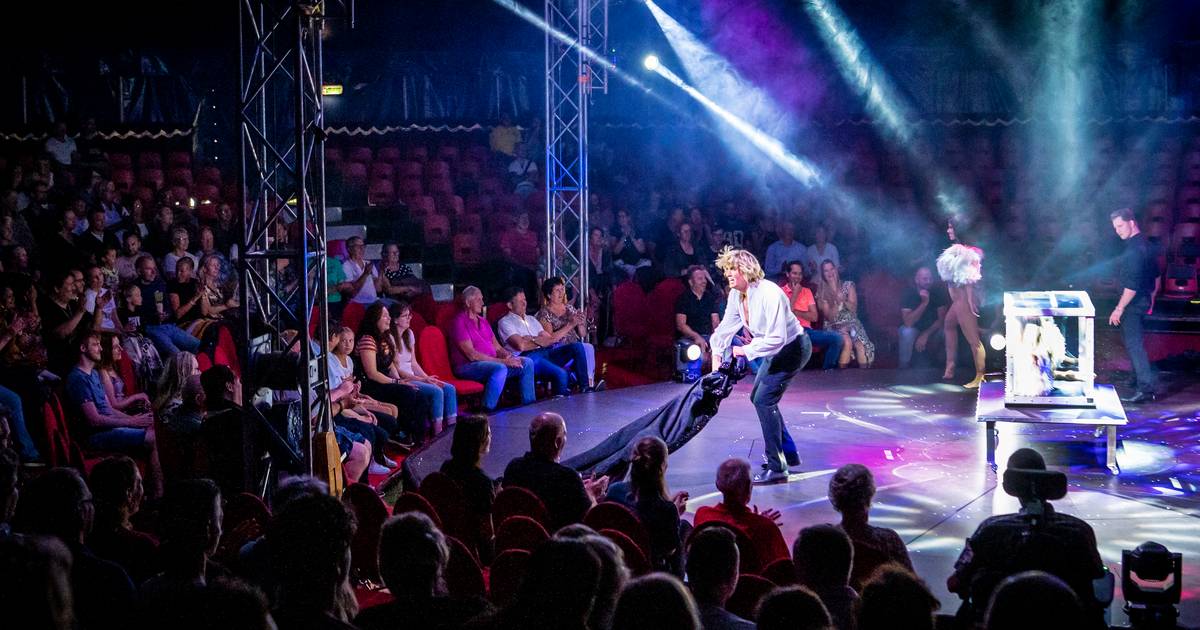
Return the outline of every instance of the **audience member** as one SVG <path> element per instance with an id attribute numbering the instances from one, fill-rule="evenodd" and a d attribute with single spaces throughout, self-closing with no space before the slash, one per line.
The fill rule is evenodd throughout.
<path id="1" fill-rule="evenodd" d="M 635 511 L 649 534 L 651 563 L 656 570 L 663 570 L 678 575 L 683 573 L 683 551 L 681 542 L 687 532 L 682 530 L 680 517 L 686 510 L 686 504 L 689 494 L 685 491 L 678 492 L 668 498 L 665 476 L 667 467 L 667 446 L 661 438 L 648 436 L 638 440 L 631 449 L 628 481 L 616 482 L 607 488 L 606 498 L 627 505 Z"/>
<path id="2" fill-rule="evenodd" d="M 88 478 L 88 484 L 93 493 L 94 503 L 94 523 L 86 542 L 90 549 L 99 557 L 118 564 L 126 571 L 136 585 L 158 573 L 158 539 L 135 529 L 130 519 L 140 511 L 144 493 L 142 475 L 133 459 L 123 455 L 106 457 L 93 467 Z"/>
<path id="3" fill-rule="evenodd" d="M 217 550 L 222 533 L 223 510 L 220 491 L 215 483 L 206 479 L 189 479 L 173 484 L 163 499 L 160 516 L 162 541 L 159 549 L 163 571 L 142 584 L 139 590 L 143 619 L 149 627 L 171 627 L 179 621 L 175 603 L 189 591 L 228 573 L 225 569 L 211 560 Z"/>
<path id="4" fill-rule="evenodd" d="M 396 365 L 397 374 L 401 381 L 416 388 L 426 400 L 429 405 L 433 430 L 435 434 L 455 424 L 458 412 L 457 391 L 455 386 L 427 373 L 418 361 L 416 353 L 416 338 L 411 326 L 413 312 L 410 304 L 400 301 L 388 308 L 393 327 L 392 332 L 397 344 Z"/>
<path id="5" fill-rule="evenodd" d="M 567 524 L 580 522 L 599 496 L 603 496 L 608 486 L 608 477 L 582 480 L 577 472 L 558 463 L 567 440 L 566 425 L 561 415 L 551 412 L 542 412 L 534 417 L 529 427 L 530 451 L 514 459 L 507 465 L 503 477 L 503 485 L 526 488 L 539 496 L 547 508 L 547 527 L 553 531 Z"/>
<path id="6" fill-rule="evenodd" d="M 982 619 L 995 587 L 1007 577 L 1028 570 L 1045 571 L 1069 585 L 1077 596 L 1085 612 L 1089 627 L 1098 627 L 1102 622 L 1102 607 L 1095 599 L 1093 581 L 1104 576 L 1105 566 L 1098 552 L 1096 538 L 1091 526 L 1079 518 L 1057 512 L 1047 500 L 1036 496 L 1029 486 L 1009 487 L 1006 482 L 1005 490 L 1019 499 L 1022 506 L 1018 513 L 992 516 L 982 522 L 967 542 L 947 583 L 947 589 L 964 599 L 957 616 L 964 621 L 978 622 Z M 1046 471 L 1046 464 L 1040 453 L 1026 447 L 1012 452 L 1006 468 L 1016 471 Z"/>
<path id="7" fill-rule="evenodd" d="M 141 255 L 141 236 L 135 231 L 128 231 L 123 238 L 122 254 L 116 260 L 116 269 L 120 283 L 124 285 L 134 281 L 138 274 L 136 266 L 136 262 Z"/>
<path id="8" fill-rule="evenodd" d="M 79 472 L 68 468 L 54 468 L 30 481 L 25 487 L 17 507 L 15 529 L 22 533 L 54 537 L 68 548 L 72 556 L 70 583 L 77 627 L 85 630 L 123 627 L 133 614 L 134 588 L 126 572 L 117 564 L 98 557 L 83 543 L 93 523 L 94 510 L 92 495 Z"/>
<path id="9" fill-rule="evenodd" d="M 155 497 L 162 495 L 162 481 L 153 426 L 153 415 L 147 412 L 130 415 L 112 408 L 109 403 L 96 366 L 102 359 L 100 336 L 95 333 L 87 333 L 81 337 L 78 347 L 79 355 L 77 365 L 69 374 L 66 381 L 67 395 L 86 427 L 92 432 L 82 438 L 86 443 L 99 450 L 147 455 L 147 479 L 150 483 L 151 495 Z"/>
<path id="10" fill-rule="evenodd" d="M 699 610 L 701 626 L 704 630 L 751 630 L 755 624 L 727 611 L 724 606 L 737 587 L 739 572 L 739 552 L 734 532 L 724 527 L 713 527 L 698 532 L 690 540 L 687 559 L 687 573 L 688 583 Z"/>
<path id="11" fill-rule="evenodd" d="M 910 368 L 914 354 L 937 356 L 935 351 L 942 336 L 937 333 L 942 329 L 948 303 L 948 297 L 942 288 L 934 286 L 932 273 L 929 267 L 923 266 L 915 271 L 912 285 L 906 291 L 901 301 L 902 325 L 899 330 L 899 368 Z"/>
<path id="12" fill-rule="evenodd" d="M 492 508 L 496 493 L 496 482 L 485 473 L 481 466 L 483 458 L 491 448 L 491 432 L 487 417 L 483 415 L 467 415 L 458 423 L 453 434 L 450 450 L 450 457 L 442 463 L 440 470 L 461 486 L 471 520 L 476 524 L 473 529 L 478 535 L 475 541 L 465 541 L 476 549 L 485 550 L 490 548 L 493 531 Z"/>
<path id="13" fill-rule="evenodd" d="M 501 113 L 498 124 L 494 126 L 489 134 L 489 142 L 491 150 L 504 156 L 513 157 L 517 143 L 521 142 L 521 131 L 513 122 L 511 116 L 507 113 Z"/>
<path id="14" fill-rule="evenodd" d="M 701 630 L 702 626 L 697 606 L 690 593 L 679 579 L 669 574 L 661 573 L 653 573 L 631 580 L 622 591 L 613 615 L 612 630 L 639 630 L 653 627 L 657 630 Z"/>
<path id="15" fill-rule="evenodd" d="M 51 156 L 58 165 L 69 167 L 79 156 L 75 140 L 68 134 L 66 122 L 57 122 L 54 126 L 53 133 L 45 141 L 43 147 L 46 153 Z"/>
<path id="16" fill-rule="evenodd" d="M 469 286 L 462 292 L 463 308 L 450 324 L 449 338 L 450 354 L 455 374 L 459 378 L 484 383 L 483 406 L 488 412 L 497 408 L 504 386 L 510 379 L 519 382 L 522 405 L 535 402 L 534 363 L 532 359 L 516 355 L 501 345 L 483 313 L 484 303 L 482 292 L 477 287 Z"/>
<path id="17" fill-rule="evenodd" d="M 86 313 L 85 320 L 93 322 L 93 329 L 107 333 L 115 333 L 121 331 L 124 327 L 117 313 L 117 303 L 114 293 L 104 285 L 105 280 L 102 268 L 97 265 L 89 265 L 85 272 L 85 284 L 82 294 L 82 308 Z"/>
<path id="18" fill-rule="evenodd" d="M 853 355 L 860 368 L 869 368 L 875 359 L 875 346 L 868 337 L 865 328 L 858 317 L 858 296 L 854 281 L 841 281 L 837 264 L 827 259 L 821 263 L 818 288 L 816 296 L 826 329 L 834 331 L 843 337 L 843 349 L 837 365 L 842 368 L 847 367 Z"/>
<path id="19" fill-rule="evenodd" d="M 571 370 L 581 391 L 588 390 L 589 375 L 586 351 L 582 342 L 565 343 L 562 339 L 574 330 L 570 327 L 564 327 L 556 333 L 548 332 L 543 323 L 527 311 L 528 303 L 524 290 L 518 287 L 511 287 L 506 292 L 506 301 L 509 311 L 497 324 L 499 336 L 506 349 L 514 355 L 528 358 L 533 362 L 535 378 L 549 381 L 553 386 L 555 395 L 565 396 L 570 394 L 570 375 L 567 370 Z"/>
<path id="20" fill-rule="evenodd" d="M 233 578 L 218 578 L 203 585 L 191 589 L 183 594 L 176 602 L 177 611 L 170 626 L 174 630 L 210 630 L 214 628 L 225 630 L 272 630 L 276 627 L 268 607 L 266 598 L 260 590 L 249 584 Z"/>
<path id="21" fill-rule="evenodd" d="M 754 546 L 760 565 L 765 566 L 778 559 L 791 557 L 778 523 L 781 516 L 777 510 L 768 509 L 760 513 L 756 505 L 752 510 L 750 504 L 753 488 L 750 462 L 740 458 L 730 458 L 721 463 L 716 472 L 716 487 L 722 496 L 722 501 L 714 506 L 705 506 L 697 509 L 694 521 L 696 527 L 711 521 L 727 523 L 745 534 Z"/>
<path id="22" fill-rule="evenodd" d="M 785 283 L 781 286 L 790 303 L 792 311 L 812 342 L 814 350 L 820 348 L 824 349 L 823 370 L 837 368 L 843 354 L 844 342 L 843 336 L 837 332 L 813 327 L 819 318 L 816 300 L 811 290 L 804 285 L 804 265 L 797 260 L 790 260 L 783 265 Z"/>
<path id="23" fill-rule="evenodd" d="M 398 345 L 392 333 L 390 314 L 382 302 L 375 302 L 368 307 L 359 325 L 355 367 L 357 376 L 362 385 L 362 392 L 371 397 L 394 406 L 397 410 L 399 427 L 383 427 L 390 435 L 401 438 L 408 437 L 415 441 L 423 440 L 430 428 L 430 414 L 429 405 L 416 387 L 402 382 L 397 371 Z"/>
<path id="24" fill-rule="evenodd" d="M 0 607 L 5 617 L 6 627 L 19 628 L 35 628 L 49 630 L 74 630 L 83 626 L 77 623 L 71 586 L 72 564 L 71 552 L 58 538 L 42 536 L 13 536 L 0 531 Z M 0 463 L 4 453 L 0 450 Z"/>
<path id="25" fill-rule="evenodd" d="M 817 276 L 825 260 L 831 261 L 835 267 L 840 269 L 841 265 L 839 250 L 833 243 L 827 241 L 828 229 L 823 225 L 818 225 L 813 231 L 814 243 L 807 248 L 805 259 L 807 267 L 806 271 L 809 276 Z"/>
<path id="26" fill-rule="evenodd" d="M 897 563 L 910 571 L 914 571 L 905 546 L 895 530 L 868 525 L 870 505 L 875 493 L 875 483 L 871 470 L 860 464 L 848 464 L 839 468 L 830 479 L 828 493 L 831 504 L 842 516 L 840 527 L 849 537 L 853 546 L 853 565 L 850 584 L 859 592 L 880 565 Z"/>
<path id="27" fill-rule="evenodd" d="M 94 205 L 88 212 L 87 230 L 76 238 L 76 244 L 86 253 L 97 259 L 102 257 L 105 249 L 109 247 L 118 248 L 119 244 L 115 235 L 106 229 L 108 225 L 107 211 L 101 205 Z"/>
<path id="28" fill-rule="evenodd" d="M 793 546 L 793 560 L 796 570 L 799 584 L 808 588 L 818 595 L 832 618 L 834 627 L 840 630 L 852 630 L 855 626 L 855 607 L 860 597 L 849 584 L 853 553 L 852 543 L 844 531 L 833 525 L 825 524 L 806 527 L 800 531 Z"/>
<path id="29" fill-rule="evenodd" d="M 630 578 L 629 571 L 625 564 L 622 550 L 611 540 L 599 534 L 588 526 L 581 524 L 571 524 L 560 529 L 553 534 L 556 539 L 576 540 L 586 544 L 600 562 L 600 577 L 595 590 L 595 596 L 588 622 L 588 629 L 611 629 L 614 610 L 622 589 Z"/>
<path id="30" fill-rule="evenodd" d="M 460 628 L 466 622 L 479 615 L 492 613 L 491 606 L 483 599 L 450 597 L 446 594 L 443 579 L 450 552 L 444 536 L 426 514 L 406 513 L 389 518 L 382 528 L 379 546 L 379 567 L 384 581 L 394 600 L 363 610 L 354 620 L 354 624 L 363 630 L 391 630 L 401 628 L 419 628 L 433 630 L 450 630 Z"/>
<path id="31" fill-rule="evenodd" d="M 784 264 L 790 261 L 805 261 L 807 251 L 806 247 L 795 239 L 795 225 L 789 220 L 784 220 L 779 223 L 779 239 L 767 247 L 764 268 L 772 273 L 784 268 Z"/>
<path id="32" fill-rule="evenodd" d="M 1078 598 L 1067 584 L 1050 574 L 1040 571 L 1026 571 L 1011 576 L 1002 581 L 995 590 L 986 612 L 984 626 L 988 630 L 1056 630 L 1077 626 L 1084 613 Z"/>
<path id="33" fill-rule="evenodd" d="M 808 588 L 801 586 L 792 586 L 776 589 L 764 597 L 759 606 L 758 613 L 757 630 L 832 630 L 833 622 L 821 599 Z"/>
<path id="34" fill-rule="evenodd" d="M 628 209 L 622 208 L 617 211 L 617 222 L 612 241 L 611 251 L 614 257 L 614 266 L 624 271 L 627 277 L 632 278 L 635 274 L 638 268 L 647 267 L 652 264 L 646 242 L 638 233 Z"/>
<path id="35" fill-rule="evenodd" d="M 351 285 L 348 292 L 351 302 L 370 306 L 378 300 L 383 281 L 376 267 L 364 258 L 365 250 L 365 244 L 362 238 L 358 236 L 353 236 L 345 240 L 347 257 L 343 264 L 343 275 Z"/>
<path id="36" fill-rule="evenodd" d="M 138 276 L 133 285 L 140 289 L 141 304 L 135 309 L 130 301 L 131 316 L 139 318 L 131 323 L 149 337 L 161 355 L 169 356 L 185 350 L 194 353 L 200 350 L 200 340 L 185 331 L 173 323 L 174 314 L 169 308 L 166 283 L 158 277 L 157 264 L 151 255 L 143 255 L 137 259 Z M 122 320 L 130 324 L 129 318 L 123 316 Z"/>
<path id="37" fill-rule="evenodd" d="M 357 606 L 349 586 L 350 566 L 350 546 L 356 527 L 353 515 L 338 499 L 324 494 L 310 494 L 293 500 L 278 510 L 266 534 L 272 579 L 277 588 L 276 606 L 273 614 L 280 630 L 305 629 L 354 629 L 349 622 L 357 613 Z"/>
<path id="38" fill-rule="evenodd" d="M 206 412 L 203 424 L 203 433 L 207 466 L 207 476 L 216 482 L 225 496 L 233 496 L 246 488 L 245 474 L 246 470 L 243 442 L 243 424 L 247 419 L 242 408 L 242 384 L 229 366 L 218 364 L 201 373 L 201 386 L 204 391 L 205 407 Z"/>
<path id="39" fill-rule="evenodd" d="M 400 261 L 400 246 L 395 243 L 386 243 L 382 249 L 382 259 L 378 269 L 383 277 L 384 292 L 386 296 L 394 299 L 411 301 L 419 296 L 423 291 L 423 286 L 420 279 L 416 277 L 411 266 Z M 337 284 L 330 280 L 331 287 Z M 344 277 L 338 282 L 345 282 Z"/>
<path id="40" fill-rule="evenodd" d="M 539 173 L 537 163 L 529 157 L 527 147 L 522 143 L 516 143 L 514 150 L 514 159 L 507 165 L 507 172 L 512 190 L 523 198 L 530 196 L 536 188 Z"/>
<path id="41" fill-rule="evenodd" d="M 520 213 L 516 215 L 514 225 L 501 233 L 499 241 L 500 250 L 504 260 L 532 269 L 539 265 L 541 248 L 539 235 L 530 229 L 530 221 L 528 213 Z"/>
<path id="42" fill-rule="evenodd" d="M 711 363 L 708 339 L 720 322 L 721 312 L 716 291 L 708 291 L 709 274 L 705 267 L 698 265 L 692 265 L 684 272 L 688 287 L 678 298 L 675 305 L 675 324 L 678 338 L 688 339 L 700 347 L 704 355 L 704 365 Z"/>
<path id="43" fill-rule="evenodd" d="M 600 562 L 588 545 L 580 541 L 553 538 L 540 544 L 532 551 L 527 564 L 526 573 L 513 603 L 497 615 L 492 627 L 498 630 L 515 630 L 531 628 L 555 628 L 565 630 L 586 630 L 602 568 Z"/>
<path id="44" fill-rule="evenodd" d="M 879 569 L 864 587 L 858 609 L 857 630 L 890 630 L 894 628 L 902 628 L 914 630 L 933 630 L 935 625 L 934 616 L 940 605 L 923 581 L 908 570 L 898 565 L 885 565 Z"/>
<path id="45" fill-rule="evenodd" d="M 584 312 L 577 309 L 568 301 L 565 280 L 561 277 L 553 276 L 544 280 L 541 286 L 541 307 L 537 314 L 537 318 L 549 334 L 558 338 L 560 342 L 568 344 L 581 343 L 583 347 L 587 364 L 587 387 L 598 391 L 604 389 L 604 383 L 595 379 L 596 370 L 595 349 L 591 343 L 585 341 L 588 337 L 588 317 Z"/>
<path id="46" fill-rule="evenodd" d="M 82 301 L 79 297 L 83 288 L 76 284 L 72 271 L 68 269 L 60 269 L 49 274 L 48 293 L 38 304 L 37 311 L 41 318 L 44 343 L 51 371 L 60 376 L 69 372 L 75 357 L 74 341 L 79 334 L 97 329 L 100 318 L 87 312 Z"/>
<path id="47" fill-rule="evenodd" d="M 698 265 L 705 262 L 701 255 L 702 250 L 694 241 L 694 231 L 690 223 L 684 223 L 679 226 L 674 242 L 666 248 L 661 257 L 663 273 L 668 277 L 681 277 L 686 269 L 693 265 Z"/>

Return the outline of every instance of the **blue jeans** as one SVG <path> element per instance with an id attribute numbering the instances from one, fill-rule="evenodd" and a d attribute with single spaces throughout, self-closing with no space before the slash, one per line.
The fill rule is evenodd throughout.
<path id="1" fill-rule="evenodd" d="M 795 445 L 785 426 L 778 404 L 784 392 L 794 376 L 804 367 L 811 355 L 812 343 L 807 334 L 802 334 L 784 347 L 776 354 L 765 358 L 757 372 L 751 394 L 751 399 L 759 418 L 764 440 L 764 447 L 768 468 L 773 471 L 783 472 L 787 470 L 787 456 L 796 457 Z"/>
<path id="2" fill-rule="evenodd" d="M 810 339 L 813 348 L 824 347 L 825 351 L 822 368 L 826 370 L 837 368 L 839 358 L 844 346 L 844 341 L 842 335 L 834 331 L 820 330 L 810 328 L 805 330 Z"/>
<path id="3" fill-rule="evenodd" d="M 1144 322 L 1145 314 L 1149 307 L 1149 299 L 1134 299 L 1127 307 L 1121 321 L 1120 325 L 1123 341 L 1131 362 L 1136 379 L 1137 392 L 1154 393 L 1156 386 L 1156 376 L 1150 362 L 1144 343 Z"/>
<path id="4" fill-rule="evenodd" d="M 535 368 L 535 377 L 539 379 L 547 378 L 554 386 L 557 395 L 569 395 L 569 376 L 566 368 L 570 369 L 581 389 L 587 388 L 590 380 L 588 369 L 587 353 L 583 343 L 575 342 L 532 351 L 523 355 L 533 360 Z"/>
<path id="5" fill-rule="evenodd" d="M 450 419 L 457 416 L 457 395 L 455 387 L 451 384 L 447 383 L 440 386 L 428 383 L 418 382 L 412 382 L 429 403 L 432 417 L 435 421 L 443 419 Z"/>
<path id="6" fill-rule="evenodd" d="M 21 398 L 17 393 L 7 388 L 0 386 L 0 405 L 8 409 L 10 430 L 15 437 L 16 450 L 22 461 L 28 462 L 40 460 L 41 456 L 36 447 L 27 429 Z"/>
<path id="7" fill-rule="evenodd" d="M 483 405 L 486 410 L 490 411 L 496 408 L 506 383 L 510 379 L 519 379 L 523 404 L 530 404 L 536 401 L 534 361 L 526 357 L 518 357 L 522 364 L 520 368 L 511 368 L 496 360 L 470 362 L 462 365 L 455 369 L 455 375 L 460 378 L 484 384 Z"/>
<path id="8" fill-rule="evenodd" d="M 138 454 L 144 452 L 147 429 L 128 427 L 117 427 L 93 433 L 87 440 L 89 446 L 98 450 Z"/>
<path id="9" fill-rule="evenodd" d="M 164 358 L 170 355 L 175 354 L 182 350 L 194 353 L 199 352 L 201 341 L 173 323 L 145 326 L 145 333 L 151 340 Z"/>

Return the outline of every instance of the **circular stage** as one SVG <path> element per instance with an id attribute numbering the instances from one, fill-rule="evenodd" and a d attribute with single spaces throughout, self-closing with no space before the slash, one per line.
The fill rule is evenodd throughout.
<path id="1" fill-rule="evenodd" d="M 780 406 L 803 461 L 787 484 L 755 487 L 753 504 L 781 510 L 783 535 L 790 543 L 803 526 L 839 520 L 825 497 L 829 477 L 838 466 L 855 461 L 872 468 L 878 488 L 870 522 L 895 529 L 906 543 L 915 567 L 941 601 L 943 612 L 954 612 L 959 600 L 944 587 L 964 540 L 987 516 L 1017 511 L 1017 501 L 1004 493 L 986 462 L 983 425 L 975 421 L 975 392 L 937 382 L 938 371 L 869 370 L 802 371 L 785 395 Z M 1200 416 L 1200 382 L 1171 382 L 1165 374 L 1169 394 L 1154 405 L 1126 409 L 1130 423 L 1118 431 L 1120 475 L 1113 477 L 1104 466 L 1104 442 L 1090 427 L 1000 424 L 996 459 L 1001 468 L 1014 449 L 1027 445 L 1042 451 L 1049 465 L 1068 474 L 1071 490 L 1058 509 L 1085 519 L 1096 531 L 1102 558 L 1119 578 L 1121 551 L 1152 539 L 1183 555 L 1185 566 L 1181 624 L 1200 624 L 1200 601 L 1193 596 L 1200 584 Z M 538 411 L 556 411 L 566 418 L 569 436 L 563 459 L 591 447 L 628 422 L 684 392 L 687 385 L 664 383 L 548 401 L 491 415 L 494 447 L 483 464 L 490 475 L 499 476 L 509 460 L 527 451 L 527 423 Z M 757 417 L 749 400 L 749 381 L 742 381 L 702 432 L 670 457 L 667 476 L 671 491 L 689 491 L 688 513 L 720 501 L 713 483 L 717 464 L 731 455 L 761 462 L 762 442 Z M 447 433 L 405 463 L 418 478 L 438 467 L 448 454 L 451 435 Z M 1124 623 L 1120 593 L 1112 606 L 1113 623 Z"/>

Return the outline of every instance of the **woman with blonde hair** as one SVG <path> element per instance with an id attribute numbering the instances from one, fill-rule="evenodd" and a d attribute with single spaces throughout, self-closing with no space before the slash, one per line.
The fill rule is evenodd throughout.
<path id="1" fill-rule="evenodd" d="M 828 259 L 821 262 L 816 298 L 824 320 L 826 329 L 835 331 L 842 335 L 843 345 L 842 353 L 837 366 L 842 369 L 848 365 L 852 356 L 856 359 L 860 368 L 869 368 L 875 359 L 875 346 L 868 336 L 863 325 L 857 316 L 858 306 L 857 290 L 853 281 L 841 280 L 839 271 L 835 263 Z"/>
<path id="2" fill-rule="evenodd" d="M 161 413 L 169 404 L 182 398 L 185 385 L 192 376 L 199 373 L 199 366 L 195 355 L 186 351 L 181 351 L 170 356 L 165 363 L 163 371 L 159 379 L 153 406 L 156 414 Z"/>

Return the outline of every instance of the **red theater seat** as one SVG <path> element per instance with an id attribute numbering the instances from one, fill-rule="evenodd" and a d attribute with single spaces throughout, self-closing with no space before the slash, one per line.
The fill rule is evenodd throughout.
<path id="1" fill-rule="evenodd" d="M 452 370 L 445 335 L 438 326 L 426 326 L 421 332 L 418 338 L 417 349 L 417 355 L 422 367 L 430 374 L 455 386 L 460 397 L 481 395 L 484 389 L 482 384 L 471 381 L 462 380 L 455 377 Z"/>
<path id="2" fill-rule="evenodd" d="M 360 147 L 352 147 L 347 154 L 347 161 L 355 163 L 367 164 L 372 161 L 372 150 L 368 147 Z"/>
<path id="3" fill-rule="evenodd" d="M 380 161 L 392 164 L 399 162 L 402 158 L 402 154 L 399 147 L 390 146 L 388 147 L 381 147 L 376 154 L 375 158 L 377 162 Z"/>

